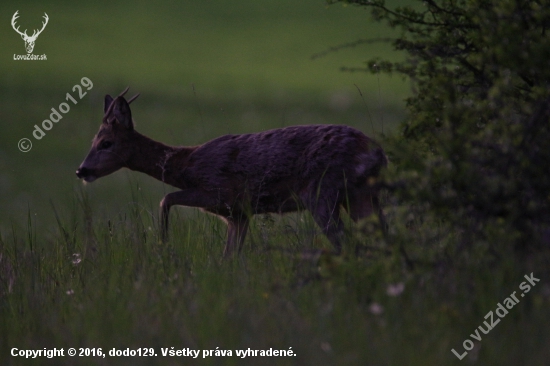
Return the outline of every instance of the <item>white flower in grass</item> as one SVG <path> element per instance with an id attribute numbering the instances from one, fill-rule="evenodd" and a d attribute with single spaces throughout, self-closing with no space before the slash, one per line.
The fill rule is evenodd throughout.
<path id="1" fill-rule="evenodd" d="M 76 253 L 75 252 L 72 256 L 72 263 L 75 265 L 79 264 L 81 262 L 81 258 L 80 254 Z"/>
<path id="2" fill-rule="evenodd" d="M 332 348 L 329 342 L 321 342 L 320 347 L 324 352 L 329 353 L 332 351 Z"/>
<path id="3" fill-rule="evenodd" d="M 391 284 L 388 286 L 386 291 L 387 295 L 392 296 L 398 296 L 403 292 L 405 287 L 403 282 L 398 282 L 400 283 L 392 284 Z"/>
<path id="4" fill-rule="evenodd" d="M 384 308 L 378 303 L 374 302 L 369 306 L 369 310 L 372 314 L 377 315 L 379 315 L 383 313 L 384 312 Z"/>

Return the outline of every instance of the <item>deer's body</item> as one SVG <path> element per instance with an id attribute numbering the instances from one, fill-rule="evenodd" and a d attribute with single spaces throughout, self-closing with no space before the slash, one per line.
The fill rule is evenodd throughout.
<path id="1" fill-rule="evenodd" d="M 89 182 L 124 167 L 145 173 L 181 190 L 165 196 L 161 204 L 161 216 L 164 236 L 168 227 L 168 215 L 171 205 L 197 207 L 217 215 L 228 223 L 228 238 L 224 253 L 229 255 L 236 247 L 240 249 L 245 237 L 250 216 L 262 213 L 282 213 L 308 209 L 336 249 L 340 250 L 343 225 L 340 216 L 340 207 L 344 206 L 354 220 L 370 215 L 374 210 L 383 218 L 378 202 L 378 192 L 372 182 L 387 161 L 381 148 L 361 132 L 350 127 L 338 125 L 314 125 L 289 127 L 251 134 L 222 136 L 198 146 L 188 147 L 170 147 L 140 134 L 134 130 L 128 103 L 121 95 L 114 101 L 107 95 L 104 122 L 93 143 L 91 151 L 76 174 Z"/>

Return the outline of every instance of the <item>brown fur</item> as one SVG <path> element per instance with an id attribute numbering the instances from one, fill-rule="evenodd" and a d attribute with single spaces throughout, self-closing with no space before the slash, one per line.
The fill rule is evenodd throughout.
<path id="1" fill-rule="evenodd" d="M 354 222 L 377 211 L 384 229 L 385 225 L 378 200 L 378 192 L 372 182 L 387 161 L 382 149 L 360 131 L 341 125 L 314 125 L 289 127 L 251 134 L 225 135 L 195 147 L 170 147 L 135 132 L 128 103 L 121 94 L 114 100 L 108 94 L 105 98 L 105 117 L 88 155 L 77 171 L 77 176 L 90 182 L 124 167 L 144 173 L 182 190 L 165 195 L 161 203 L 162 236 L 167 236 L 169 210 L 174 205 L 197 207 L 221 217 L 228 225 L 228 235 L 224 256 L 241 249 L 248 227 L 249 219 L 253 214 L 268 213 L 283 213 L 306 209 L 312 213 L 315 220 L 339 253 L 343 226 L 340 216 L 340 206 L 345 207 Z"/>

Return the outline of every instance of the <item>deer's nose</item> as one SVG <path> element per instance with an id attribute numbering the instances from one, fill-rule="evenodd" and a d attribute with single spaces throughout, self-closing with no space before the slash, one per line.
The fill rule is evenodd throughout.
<path id="1" fill-rule="evenodd" d="M 90 174 L 90 170 L 88 168 L 84 167 L 80 167 L 80 168 L 76 170 L 76 174 L 78 178 L 84 178 Z"/>

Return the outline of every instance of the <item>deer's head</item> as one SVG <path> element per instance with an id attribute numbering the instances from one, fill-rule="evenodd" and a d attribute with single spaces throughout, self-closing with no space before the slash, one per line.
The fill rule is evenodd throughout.
<path id="1" fill-rule="evenodd" d="M 103 121 L 98 132 L 92 142 L 92 146 L 87 156 L 76 172 L 77 177 L 83 179 L 87 182 L 91 182 L 99 178 L 110 174 L 125 166 L 132 153 L 132 141 L 135 133 L 129 104 L 139 96 L 139 94 L 133 97 L 127 102 L 123 95 L 128 91 L 128 87 L 126 90 L 114 99 L 109 95 L 105 96 Z"/>
<path id="2" fill-rule="evenodd" d="M 43 31 L 47 24 L 49 19 L 48 15 L 45 13 L 44 17 L 45 21 L 44 20 L 41 30 L 34 30 L 33 34 L 30 36 L 27 35 L 26 30 L 23 32 L 19 31 L 19 26 L 16 27 L 16 20 L 19 16 L 17 10 L 13 15 L 11 23 L 14 30 L 19 34 L 20 34 L 25 43 L 25 47 L 28 54 L 32 53 L 35 45 L 35 42 L 40 33 Z"/>

